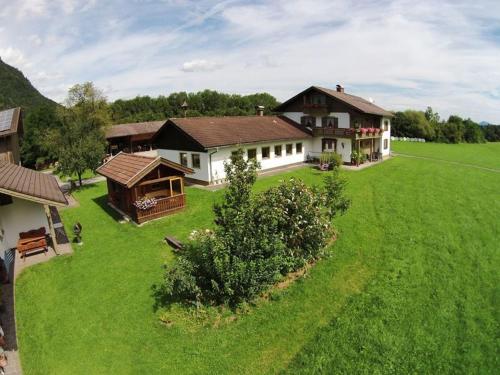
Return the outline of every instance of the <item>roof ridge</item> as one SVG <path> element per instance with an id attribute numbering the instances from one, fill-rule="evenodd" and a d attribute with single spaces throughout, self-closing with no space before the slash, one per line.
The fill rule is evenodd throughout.
<path id="1" fill-rule="evenodd" d="M 202 116 L 182 117 L 173 117 L 168 119 L 170 120 L 191 119 L 209 119 L 214 118 L 212 119 L 221 118 L 260 118 L 265 117 L 263 118 L 280 117 L 277 115 L 266 115 L 262 116 L 258 115 L 231 115 L 227 116 L 223 115 L 224 116 Z"/>

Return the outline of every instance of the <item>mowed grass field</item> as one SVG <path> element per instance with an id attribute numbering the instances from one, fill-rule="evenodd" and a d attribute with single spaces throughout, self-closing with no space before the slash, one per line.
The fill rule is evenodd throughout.
<path id="1" fill-rule="evenodd" d="M 474 165 L 482 167 L 496 169 L 500 171 L 500 142 L 481 144 L 452 144 L 430 143 L 405 142 L 399 141 L 393 141 L 391 144 L 392 151 L 403 154 L 408 155 L 431 158 Z"/>
<path id="2" fill-rule="evenodd" d="M 348 193 L 354 202 L 350 211 L 335 222 L 341 234 L 331 248 L 331 256 L 319 262 L 305 277 L 279 293 L 229 320 L 207 325 L 176 319 L 170 327 L 162 324 L 153 308 L 152 285 L 161 281 L 163 262 L 174 262 L 174 255 L 161 240 L 167 233 L 185 240 L 192 229 L 212 226 L 211 204 L 223 194 L 188 187 L 188 207 L 185 211 L 141 227 L 118 223 L 105 207 L 105 185 L 101 184 L 86 188 L 75 194 L 81 206 L 63 211 L 62 216 L 68 231 L 76 220 L 83 224 L 84 246 L 75 246 L 75 255 L 55 259 L 25 271 L 16 282 L 16 304 L 19 344 L 23 369 L 26 374 L 151 374 L 364 373 L 497 373 L 499 367 L 500 173 L 425 159 L 396 157 L 371 168 L 345 173 L 349 182 Z M 299 177 L 311 184 L 320 184 L 323 175 L 309 167 L 277 176 L 260 178 L 255 189 L 260 190 L 291 176 Z M 489 155 L 489 148 L 473 150 Z"/>

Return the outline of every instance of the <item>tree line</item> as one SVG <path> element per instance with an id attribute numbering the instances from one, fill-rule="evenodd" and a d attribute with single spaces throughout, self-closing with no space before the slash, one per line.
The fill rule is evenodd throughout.
<path id="1" fill-rule="evenodd" d="M 113 124 L 163 120 L 174 117 L 219 116 L 225 116 L 254 115 L 256 105 L 265 106 L 264 113 L 271 114 L 273 109 L 280 103 L 273 96 L 267 93 L 259 93 L 247 95 L 228 94 L 210 90 L 204 90 L 196 93 L 174 92 L 167 96 L 161 96 L 154 98 L 147 96 L 138 96 L 132 99 L 120 99 L 110 103 L 106 99 L 100 90 L 95 87 L 92 83 L 88 82 L 71 88 L 63 106 L 43 105 L 30 109 L 24 120 L 25 133 L 21 149 L 23 164 L 38 169 L 59 160 L 62 156 L 59 143 L 53 141 L 54 134 L 58 134 L 62 131 L 67 131 L 66 138 L 73 134 L 78 134 L 80 128 L 84 128 L 84 124 L 92 121 L 92 116 L 100 116 L 102 128 Z M 80 118 L 72 120 L 80 123 L 79 127 L 69 125 L 67 117 L 68 112 L 79 112 Z M 73 140 L 72 147 L 76 149 L 79 143 Z M 87 120 L 80 117 L 86 114 L 90 116 Z M 101 145 L 97 145 L 96 150 L 102 150 Z M 88 112 L 89 107 L 97 113 Z M 183 104 L 188 104 L 186 109 Z"/>
<path id="2" fill-rule="evenodd" d="M 482 126 L 469 118 L 464 119 L 456 115 L 452 115 L 446 120 L 442 120 L 437 112 L 433 111 L 432 107 L 428 107 L 426 111 L 408 110 L 395 112 L 392 120 L 391 135 L 398 137 L 423 138 L 427 141 L 446 143 L 482 143 L 486 141 L 495 142 L 500 140 L 500 126 L 492 125 Z"/>
<path id="3" fill-rule="evenodd" d="M 248 95 L 229 94 L 219 92 L 212 90 L 204 90 L 202 91 L 193 93 L 181 92 L 174 92 L 167 96 L 160 96 L 156 98 L 145 96 L 138 96 L 135 98 L 126 100 L 122 99 L 117 100 L 110 104 L 109 108 L 112 121 L 116 124 L 123 123 L 162 120 L 175 117 L 222 116 L 231 116 L 254 115 L 256 105 L 265 107 L 264 114 L 271 114 L 273 109 L 279 104 L 275 97 L 267 93 L 259 93 Z M 187 108 L 182 107 L 187 103 Z"/>

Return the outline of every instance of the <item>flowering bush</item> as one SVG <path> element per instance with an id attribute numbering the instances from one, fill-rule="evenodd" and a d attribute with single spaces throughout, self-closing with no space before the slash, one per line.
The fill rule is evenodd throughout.
<path id="1" fill-rule="evenodd" d="M 332 186 L 321 189 L 309 187 L 300 180 L 292 179 L 257 195 L 251 195 L 252 187 L 256 179 L 256 163 L 243 159 L 243 153 L 240 149 L 232 159 L 232 163 L 225 166 L 230 184 L 225 191 L 224 200 L 214 206 L 215 220 L 215 230 L 196 230 L 191 233 L 176 264 L 167 266 L 163 285 L 156 288 L 156 298 L 158 303 L 178 302 L 218 304 L 225 303 L 232 306 L 254 299 L 286 274 L 323 255 L 325 246 L 332 234 L 331 218 L 349 207 L 341 198 L 344 186 L 342 182 L 332 184 L 333 179 L 324 179 Z"/>
<path id="2" fill-rule="evenodd" d="M 135 207 L 141 210 L 147 210 L 156 206 L 157 205 L 157 201 L 155 198 L 151 198 L 143 197 L 135 201 L 133 204 Z"/>

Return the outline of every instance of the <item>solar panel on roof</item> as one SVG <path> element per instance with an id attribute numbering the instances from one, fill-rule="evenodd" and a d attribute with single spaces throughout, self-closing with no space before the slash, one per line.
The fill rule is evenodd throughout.
<path id="1" fill-rule="evenodd" d="M 0 112 L 0 132 L 8 130 L 11 128 L 12 120 L 14 113 L 15 109 L 11 109 Z"/>

